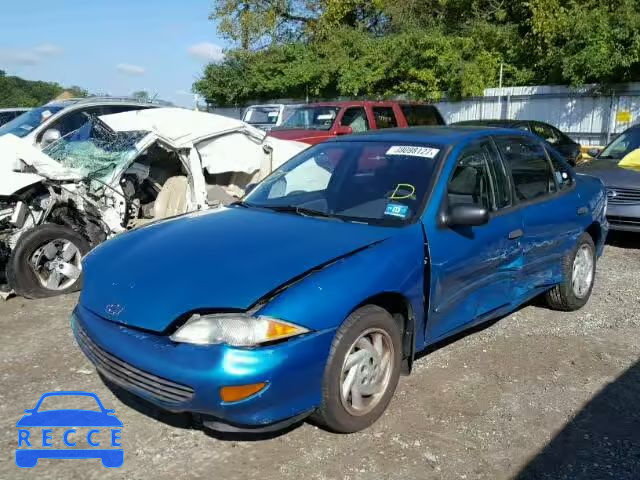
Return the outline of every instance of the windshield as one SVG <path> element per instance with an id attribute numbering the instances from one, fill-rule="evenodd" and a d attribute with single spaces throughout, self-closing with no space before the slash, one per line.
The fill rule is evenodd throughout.
<path id="1" fill-rule="evenodd" d="M 419 214 L 431 184 L 431 179 L 440 156 L 440 147 L 426 144 L 361 141 L 357 142 L 332 142 L 318 145 L 302 152 L 275 171 L 246 196 L 243 205 L 249 207 L 259 207 L 310 216 L 328 217 L 374 224 L 399 225 L 409 222 Z"/>
<path id="2" fill-rule="evenodd" d="M 257 106 L 253 107 L 250 107 L 245 114 L 244 121 L 253 125 L 275 125 L 277 122 L 279 117 L 280 111 L 279 107 L 275 106 L 268 107 Z"/>
<path id="3" fill-rule="evenodd" d="M 307 107 L 299 107 L 293 110 L 286 120 L 283 123 L 281 128 L 286 129 L 305 129 L 328 130 L 331 128 L 337 115 L 341 107 L 325 106 L 309 106 Z"/>
<path id="4" fill-rule="evenodd" d="M 639 127 L 634 129 L 625 131 L 604 149 L 598 158 L 620 160 L 634 150 L 640 148 L 640 131 Z"/>
<path id="5" fill-rule="evenodd" d="M 0 135 L 12 134 L 18 137 L 24 137 L 27 135 L 44 121 L 64 108 L 62 105 L 48 106 L 43 106 L 27 111 L 0 127 Z"/>
<path id="6" fill-rule="evenodd" d="M 131 161 L 137 154 L 136 144 L 148 133 L 143 131 L 121 132 L 114 132 L 97 119 L 91 119 L 80 128 L 43 149 L 43 152 L 65 167 L 83 170 L 86 176 L 107 177 L 115 170 Z"/>

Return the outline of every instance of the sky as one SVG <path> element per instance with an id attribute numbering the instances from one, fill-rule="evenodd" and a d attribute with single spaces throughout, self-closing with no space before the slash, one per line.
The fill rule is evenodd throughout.
<path id="1" fill-rule="evenodd" d="M 0 17 L 0 69 L 23 78 L 57 82 L 64 86 L 78 85 L 94 93 L 117 95 L 129 95 L 136 90 L 145 90 L 161 99 L 183 106 L 192 106 L 194 100 L 190 89 L 206 64 L 223 58 L 223 49 L 229 46 L 218 38 L 215 23 L 207 19 L 213 3 L 209 0 L 10 0 L 2 3 Z"/>

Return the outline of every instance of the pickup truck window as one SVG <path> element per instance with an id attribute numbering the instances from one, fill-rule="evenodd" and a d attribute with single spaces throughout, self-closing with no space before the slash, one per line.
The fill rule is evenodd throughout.
<path id="1" fill-rule="evenodd" d="M 543 146 L 540 142 L 527 138 L 496 137 L 495 140 L 505 160 L 510 167 L 514 183 L 516 196 L 520 201 L 527 201 L 546 196 L 556 191 L 553 171 Z"/>
<path id="2" fill-rule="evenodd" d="M 308 107 L 300 107 L 295 109 L 282 125 L 283 129 L 303 129 L 330 130 L 341 107 L 327 106 L 310 106 Z"/>
<path id="3" fill-rule="evenodd" d="M 422 105 L 402 104 L 401 109 L 409 126 L 429 126 L 440 125 L 444 123 L 441 119 L 438 112 L 433 106 L 427 105 Z"/>
<path id="4" fill-rule="evenodd" d="M 362 107 L 351 107 L 346 109 L 344 113 L 340 123 L 342 126 L 346 126 L 351 127 L 353 133 L 363 132 L 370 129 L 365 109 Z"/>
<path id="5" fill-rule="evenodd" d="M 373 107 L 373 113 L 375 118 L 375 122 L 378 129 L 391 128 L 399 126 L 392 107 Z"/>

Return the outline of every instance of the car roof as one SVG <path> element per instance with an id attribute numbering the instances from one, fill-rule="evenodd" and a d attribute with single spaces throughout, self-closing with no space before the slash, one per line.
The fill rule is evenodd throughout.
<path id="1" fill-rule="evenodd" d="M 508 126 L 519 125 L 531 121 L 531 120 L 502 119 L 501 119 L 486 119 L 482 120 L 469 120 L 458 122 L 453 123 L 452 125 L 458 125 L 462 126 L 467 125 L 471 126 L 472 125 L 483 126 L 481 125 L 492 126 Z M 540 122 L 536 121 L 538 123 L 544 123 Z"/>
<path id="2" fill-rule="evenodd" d="M 134 98 L 126 97 L 110 97 L 94 96 L 92 97 L 73 98 L 62 100 L 54 100 L 45 104 L 45 106 L 55 106 L 65 108 L 70 106 L 85 105 L 120 105 L 143 106 L 151 107 L 166 106 L 172 106 L 167 102 L 156 100 L 142 101 Z"/>
<path id="3" fill-rule="evenodd" d="M 397 128 L 378 130 L 370 130 L 366 132 L 342 136 L 327 141 L 330 142 L 371 141 L 390 142 L 414 141 L 445 145 L 455 144 L 463 141 L 489 135 L 516 135 L 536 138 L 528 132 L 516 129 L 496 128 L 477 126 L 431 126 L 427 127 Z"/>
<path id="4" fill-rule="evenodd" d="M 14 112 L 21 111 L 19 112 L 27 111 L 31 110 L 31 108 L 25 107 L 13 107 L 9 108 L 0 108 L 0 112 Z"/>
<path id="5" fill-rule="evenodd" d="M 425 106 L 429 106 L 436 108 L 434 104 L 423 102 L 404 101 L 392 100 L 382 100 L 378 101 L 368 100 L 353 100 L 349 101 L 334 101 L 318 102 L 296 105 L 300 107 L 328 106 L 339 107 L 362 106 L 368 105 L 373 106 L 388 106 L 394 104 L 402 105 Z"/>

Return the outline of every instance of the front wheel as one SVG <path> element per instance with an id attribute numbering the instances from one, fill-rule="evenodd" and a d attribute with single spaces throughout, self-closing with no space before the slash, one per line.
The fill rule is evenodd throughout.
<path id="1" fill-rule="evenodd" d="M 564 311 L 574 311 L 579 309 L 587 303 L 593 288 L 596 269 L 596 257 L 595 246 L 590 234 L 584 233 L 579 239 L 575 248 L 563 258 L 563 266 L 564 280 L 546 293 L 546 302 L 552 309 Z"/>
<path id="2" fill-rule="evenodd" d="M 7 277 L 11 286 L 17 294 L 27 298 L 44 298 L 75 291 L 80 288 L 82 280 L 82 269 L 81 260 L 90 250 L 89 242 L 79 234 L 68 227 L 55 224 L 43 224 L 24 233 L 18 240 L 9 260 L 7 268 Z"/>
<path id="3" fill-rule="evenodd" d="M 316 422 L 335 432 L 348 433 L 359 431 L 370 426 L 382 415 L 394 394 L 399 378 L 402 355 L 401 331 L 397 322 L 386 310 L 374 305 L 367 305 L 353 312 L 338 330 L 333 341 L 323 380 L 322 403 L 313 418 Z"/>

